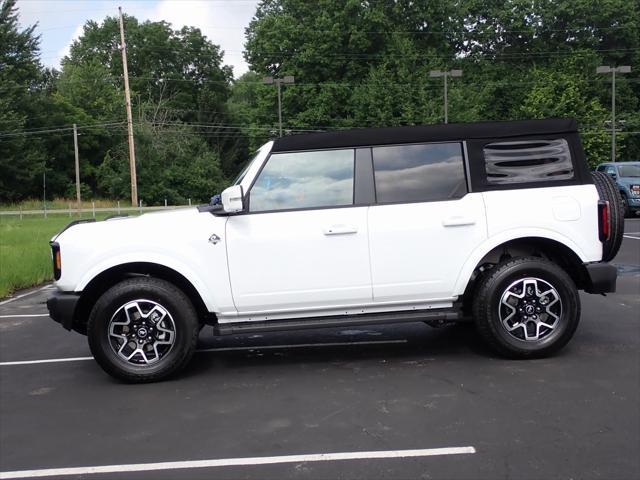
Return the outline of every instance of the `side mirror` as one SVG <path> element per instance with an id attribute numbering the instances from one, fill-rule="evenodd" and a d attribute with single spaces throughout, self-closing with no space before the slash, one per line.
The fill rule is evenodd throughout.
<path id="1" fill-rule="evenodd" d="M 241 185 L 234 185 L 224 190 L 221 195 L 221 199 L 222 205 L 224 212 L 229 213 L 236 213 L 244 211 L 243 193 L 243 189 Z"/>

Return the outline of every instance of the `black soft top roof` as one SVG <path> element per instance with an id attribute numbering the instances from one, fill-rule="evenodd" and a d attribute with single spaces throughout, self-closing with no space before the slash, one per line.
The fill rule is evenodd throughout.
<path id="1" fill-rule="evenodd" d="M 571 133 L 577 132 L 577 124 L 575 119 L 571 118 L 555 119 L 469 123 L 378 128 L 357 129 L 305 134 L 286 136 L 275 140 L 272 152 L 287 151 L 379 145 L 476 139 L 518 137 L 530 135 L 537 135 Z"/>

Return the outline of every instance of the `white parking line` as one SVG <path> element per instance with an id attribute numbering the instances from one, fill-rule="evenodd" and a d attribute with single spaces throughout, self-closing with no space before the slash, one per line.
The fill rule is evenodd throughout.
<path id="1" fill-rule="evenodd" d="M 37 364 L 58 363 L 69 362 L 82 361 L 93 360 L 93 357 L 68 357 L 70 358 L 48 359 L 38 360 L 22 361 L 18 361 L 0 362 L 0 366 L 7 366 L 30 365 Z"/>
<path id="2" fill-rule="evenodd" d="M 623 235 L 624 238 L 628 238 L 633 239 L 640 240 L 640 237 L 628 235 L 624 234 L 626 235 Z"/>
<path id="3" fill-rule="evenodd" d="M 18 314 L 14 315 L 0 315 L 0 319 L 7 318 L 19 318 L 40 317 L 49 317 L 49 314 Z"/>
<path id="4" fill-rule="evenodd" d="M 406 339 L 390 340 L 373 341 L 351 342 L 314 343 L 283 345 L 250 346 L 236 347 L 223 347 L 197 350 L 196 353 L 207 353 L 213 352 L 236 351 L 266 350 L 275 349 L 289 349 L 315 347 L 348 346 L 361 345 L 371 345 L 407 343 Z M 0 362 L 0 366 L 12 366 L 42 364 L 81 361 L 93 360 L 93 357 L 68 357 L 70 358 L 47 359 L 23 361 L 18 361 Z"/>
<path id="5" fill-rule="evenodd" d="M 22 294 L 4 301 L 0 302 L 0 306 L 7 304 L 25 297 L 42 291 L 47 289 L 52 288 L 52 285 L 46 285 L 43 287 L 24 294 Z"/>
<path id="6" fill-rule="evenodd" d="M 0 472 L 0 479 L 12 479 L 54 476 L 81 475 L 130 472 L 143 472 L 165 470 L 259 465 L 306 462 L 322 462 L 329 461 L 375 459 L 419 457 L 467 454 L 473 454 L 477 452 L 472 445 L 463 447 L 454 447 L 423 449 L 353 452 L 346 452 L 294 455 L 263 457 L 233 458 L 153 463 L 95 466 Z"/>

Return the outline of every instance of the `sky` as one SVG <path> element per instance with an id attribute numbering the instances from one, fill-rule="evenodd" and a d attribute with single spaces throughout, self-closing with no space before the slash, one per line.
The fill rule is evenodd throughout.
<path id="1" fill-rule="evenodd" d="M 147 20 L 155 21 L 164 20 L 172 24 L 174 30 L 186 25 L 198 27 L 212 42 L 221 46 L 225 53 L 224 63 L 233 67 L 234 75 L 237 78 L 249 69 L 242 56 L 244 45 L 244 30 L 254 15 L 258 0 L 17 0 L 17 6 L 21 25 L 26 27 L 37 23 L 36 33 L 41 35 L 41 60 L 44 65 L 59 68 L 60 60 L 68 53 L 70 44 L 82 34 L 82 28 L 85 22 L 90 19 L 100 21 L 107 16 L 116 16 L 120 5 L 124 13 L 134 16 L 142 21 Z"/>

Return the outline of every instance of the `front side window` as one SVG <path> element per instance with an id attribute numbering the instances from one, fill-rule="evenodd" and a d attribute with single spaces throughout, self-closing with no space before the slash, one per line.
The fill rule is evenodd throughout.
<path id="1" fill-rule="evenodd" d="M 573 179 L 574 175 L 572 160 L 568 142 L 564 139 L 552 139 L 548 140 L 508 141 L 487 144 L 484 148 L 485 167 L 487 176 L 488 184 L 501 184 L 539 182 L 548 182 Z"/>
<path id="2" fill-rule="evenodd" d="M 257 179 L 250 193 L 250 211 L 255 212 L 324 207 L 344 206 L 353 204 L 354 178 L 354 149 L 272 154 Z"/>
<path id="3" fill-rule="evenodd" d="M 444 143 L 442 144 L 424 144 L 378 147 L 372 148 L 377 203 L 383 203 L 440 201 L 463 197 L 467 192 L 461 143 Z"/>

